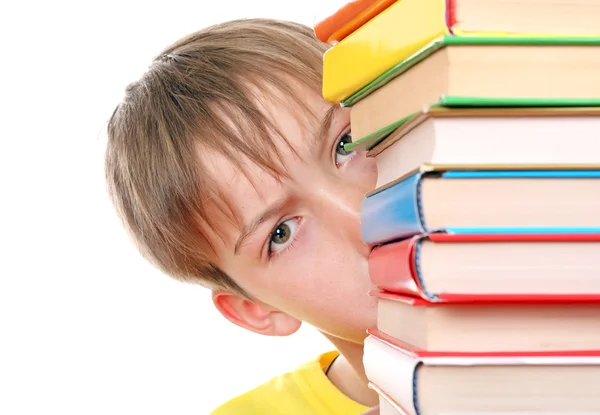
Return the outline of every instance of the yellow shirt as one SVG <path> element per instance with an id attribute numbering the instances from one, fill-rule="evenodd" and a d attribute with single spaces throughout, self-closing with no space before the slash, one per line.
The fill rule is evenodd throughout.
<path id="1" fill-rule="evenodd" d="M 358 415 L 370 409 L 352 400 L 339 391 L 329 380 L 323 371 L 333 360 L 338 354 L 337 350 L 323 354 L 314 360 L 302 365 L 295 370 L 276 377 L 252 390 L 234 398 L 215 410 L 211 415 Z"/>

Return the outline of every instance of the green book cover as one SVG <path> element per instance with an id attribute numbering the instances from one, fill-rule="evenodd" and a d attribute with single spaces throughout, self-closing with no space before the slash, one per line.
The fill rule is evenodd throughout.
<path id="1" fill-rule="evenodd" d="M 344 144 L 344 149 L 347 151 L 362 151 L 369 150 L 382 141 L 413 117 L 417 113 L 411 114 L 375 132 L 357 140 L 350 143 Z"/>
<path id="2" fill-rule="evenodd" d="M 544 45 L 557 46 L 562 45 L 566 46 L 583 45 L 600 46 L 600 38 L 553 37 L 466 37 L 449 35 L 445 35 L 435 40 L 410 57 L 394 66 L 382 74 L 366 85 L 346 100 L 342 102 L 342 106 L 349 107 L 388 83 L 395 78 L 420 62 L 424 60 L 443 47 L 454 45 L 533 45 L 546 46 Z"/>

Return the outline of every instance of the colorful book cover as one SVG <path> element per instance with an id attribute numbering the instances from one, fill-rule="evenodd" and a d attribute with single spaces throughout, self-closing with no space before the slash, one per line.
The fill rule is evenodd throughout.
<path id="1" fill-rule="evenodd" d="M 492 33 L 488 32 L 454 33 L 452 29 L 454 16 L 452 10 L 453 2 L 445 0 L 426 1 L 422 0 L 401 0 L 394 3 L 345 38 L 325 53 L 324 59 L 323 88 L 322 92 L 325 99 L 331 102 L 342 102 L 348 106 L 365 96 L 364 88 L 376 78 L 379 86 L 383 85 L 381 75 L 406 60 L 424 59 L 415 55 L 429 44 L 440 44 L 440 39 L 444 39 L 442 43 L 448 42 L 447 38 L 526 39 L 553 38 L 566 38 L 562 34 L 543 36 L 532 34 L 509 34 L 504 32 Z M 582 42 L 592 37 L 581 37 Z M 374 89 L 372 85 L 367 91 L 372 92 Z"/>
<path id="2" fill-rule="evenodd" d="M 480 36 L 464 37 L 449 35 L 441 35 L 410 54 L 401 59 L 390 59 L 386 69 L 376 74 L 372 71 L 369 75 L 364 77 L 365 81 L 360 87 L 340 101 L 343 106 L 349 107 L 372 93 L 430 56 L 437 51 L 447 46 L 464 45 L 483 45 L 487 46 L 502 45 L 546 45 L 565 46 L 586 45 L 595 46 L 600 45 L 600 38 L 590 37 L 577 38 L 573 37 L 522 37 Z M 431 106 L 464 107 L 483 106 L 487 107 L 534 106 L 558 106 L 567 100 L 558 100 L 520 99 L 463 97 L 447 96 L 440 98 L 439 102 L 432 102 Z M 570 106 L 583 106 L 598 105 L 599 99 L 593 100 L 573 100 Z M 351 55 L 345 55 L 346 59 L 351 60 L 355 58 Z M 361 65 L 357 65 L 354 69 L 359 72 Z M 325 89 L 325 71 L 323 84 Z M 330 49 L 326 54 L 332 54 Z"/>
<path id="3" fill-rule="evenodd" d="M 420 261 L 421 246 L 425 240 L 441 244 L 484 243 L 562 243 L 567 242 L 600 243 L 600 228 L 596 233 L 530 234 L 477 234 L 443 233 L 420 234 L 399 241 L 377 246 L 372 250 L 369 260 L 369 275 L 372 282 L 382 292 L 372 291 L 371 295 L 386 298 L 391 295 L 394 300 L 407 296 L 404 301 L 416 305 L 430 305 L 430 303 L 490 303 L 573 302 L 600 301 L 600 292 L 594 292 L 563 294 L 547 294 L 541 285 L 539 293 L 526 293 L 518 294 L 508 293 L 502 294 L 451 292 L 432 292 L 427 289 L 427 282 L 423 276 Z"/>
<path id="4" fill-rule="evenodd" d="M 424 176 L 433 175 L 442 179 L 449 179 L 462 177 L 481 178 L 501 178 L 509 176 L 517 178 L 537 177 L 541 179 L 548 178 L 600 178 L 600 170 L 542 170 L 533 172 L 525 170 L 515 171 L 488 171 L 438 172 L 418 170 L 378 189 L 371 193 L 363 200 L 361 208 L 361 232 L 363 240 L 369 244 L 382 244 L 424 233 L 431 233 L 443 231 L 454 233 L 484 234 L 488 233 L 501 234 L 511 233 L 515 234 L 586 233 L 600 233 L 600 229 L 592 228 L 567 228 L 557 227 L 545 228 L 531 227 L 525 228 L 517 227 L 507 228 L 502 226 L 494 227 L 450 227 L 442 229 L 432 228 L 428 225 L 425 217 L 421 189 Z"/>

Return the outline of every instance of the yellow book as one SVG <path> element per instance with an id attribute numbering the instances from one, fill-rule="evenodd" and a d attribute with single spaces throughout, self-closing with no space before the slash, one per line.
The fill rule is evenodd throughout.
<path id="1" fill-rule="evenodd" d="M 324 55 L 323 97 L 330 102 L 342 102 L 390 68 L 414 54 L 431 42 L 443 36 L 478 37 L 536 37 L 600 37 L 600 0 L 558 0 L 554 1 L 522 0 L 398 0 L 363 26 L 328 50 Z"/>

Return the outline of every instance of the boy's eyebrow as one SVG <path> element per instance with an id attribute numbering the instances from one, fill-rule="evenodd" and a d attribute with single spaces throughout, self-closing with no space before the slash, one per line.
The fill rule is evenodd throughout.
<path id="1" fill-rule="evenodd" d="M 278 200 L 251 221 L 248 225 L 244 226 L 240 235 L 234 247 L 234 255 L 238 255 L 240 248 L 246 239 L 256 231 L 260 225 L 279 213 L 283 207 L 287 202 L 286 198 Z"/>
<path id="2" fill-rule="evenodd" d="M 332 104 L 327 111 L 323 119 L 319 128 L 313 138 L 312 144 L 315 145 L 322 142 L 321 138 L 327 134 L 331 126 L 332 121 L 335 115 L 341 108 L 341 106 L 337 104 Z"/>

